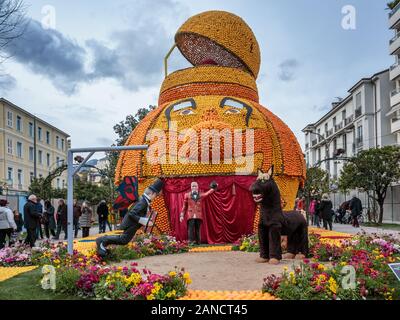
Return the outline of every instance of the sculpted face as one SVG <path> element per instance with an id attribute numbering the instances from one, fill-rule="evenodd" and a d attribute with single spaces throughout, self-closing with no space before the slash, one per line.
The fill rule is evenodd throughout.
<path id="1" fill-rule="evenodd" d="M 189 173 L 194 173 L 202 175 L 208 175 L 226 173 L 232 174 L 241 168 L 251 167 L 249 171 L 253 172 L 255 167 L 261 167 L 263 154 L 254 149 L 254 140 L 257 134 L 257 130 L 266 129 L 266 125 L 262 115 L 251 101 L 234 97 L 220 96 L 199 96 L 191 98 L 173 101 L 166 105 L 152 128 L 165 132 L 165 151 L 160 145 L 157 156 L 165 161 L 160 165 L 162 174 L 169 176 L 187 175 Z M 149 137 L 146 143 L 154 146 L 154 141 Z M 177 164 L 170 160 L 175 156 Z M 153 151 L 151 146 L 149 152 Z"/>

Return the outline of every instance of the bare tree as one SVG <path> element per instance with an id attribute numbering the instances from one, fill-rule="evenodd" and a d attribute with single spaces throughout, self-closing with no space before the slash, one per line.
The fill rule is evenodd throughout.
<path id="1" fill-rule="evenodd" d="M 8 57 L 5 53 L 5 49 L 11 42 L 19 37 L 23 34 L 25 30 L 27 25 L 27 21 L 25 15 L 26 10 L 24 4 L 22 0 L 0 0 L 0 58 L 3 60 Z"/>

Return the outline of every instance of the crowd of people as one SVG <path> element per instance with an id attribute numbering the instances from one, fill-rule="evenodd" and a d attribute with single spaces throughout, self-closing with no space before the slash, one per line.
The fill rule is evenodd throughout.
<path id="1" fill-rule="evenodd" d="M 361 200 L 354 195 L 351 199 L 341 204 L 339 208 L 335 211 L 331 200 L 330 199 L 328 194 L 323 194 L 322 197 L 314 196 L 309 203 L 308 208 L 306 208 L 306 202 L 304 197 L 298 198 L 296 199 L 295 210 L 307 212 L 309 219 L 311 225 L 319 227 L 324 226 L 322 227 L 328 230 L 332 230 L 333 226 L 333 222 L 344 224 L 351 223 L 353 227 L 358 228 L 360 227 L 359 222 L 359 218 L 362 214 L 363 207 L 362 206 Z"/>
<path id="2" fill-rule="evenodd" d="M 12 245 L 22 231 L 26 231 L 25 243 L 29 244 L 31 247 L 35 246 L 36 240 L 46 238 L 48 239 L 59 240 L 62 232 L 64 233 L 64 241 L 68 236 L 68 214 L 67 205 L 63 199 L 58 200 L 56 210 L 49 199 L 44 201 L 38 197 L 32 194 L 28 198 L 26 203 L 23 208 L 23 214 L 20 214 L 17 209 L 13 211 L 9 206 L 9 202 L 4 199 L 0 199 L 0 250 L 5 246 L 8 238 L 8 246 Z M 82 238 L 88 237 L 90 233 L 90 229 L 95 221 L 92 208 L 88 201 L 84 201 L 80 204 L 77 200 L 74 200 L 73 207 L 73 222 L 74 238 L 78 237 L 79 230 L 82 230 Z M 111 232 L 112 228 L 109 219 L 110 211 L 105 200 L 102 200 L 97 207 L 97 212 L 99 227 L 99 233 L 105 233 L 107 225 Z"/>

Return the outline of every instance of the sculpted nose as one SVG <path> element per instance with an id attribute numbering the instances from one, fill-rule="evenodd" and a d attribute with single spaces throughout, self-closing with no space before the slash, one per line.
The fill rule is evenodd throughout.
<path id="1" fill-rule="evenodd" d="M 202 116 L 202 120 L 204 121 L 219 120 L 219 116 L 217 110 L 214 108 L 210 108 L 206 110 L 205 111 Z"/>

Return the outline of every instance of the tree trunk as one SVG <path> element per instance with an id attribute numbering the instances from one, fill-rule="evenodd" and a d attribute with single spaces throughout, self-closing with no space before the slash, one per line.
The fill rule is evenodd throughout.
<path id="1" fill-rule="evenodd" d="M 382 224 L 383 223 L 383 219 L 384 207 L 383 208 L 384 203 L 384 199 L 380 199 L 378 200 L 379 208 L 379 224 Z"/>

